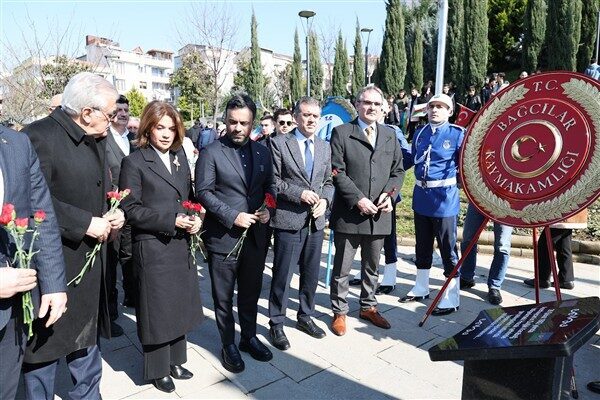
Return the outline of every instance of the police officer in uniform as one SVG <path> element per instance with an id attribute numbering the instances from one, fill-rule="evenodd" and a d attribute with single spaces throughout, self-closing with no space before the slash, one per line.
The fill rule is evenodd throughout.
<path id="1" fill-rule="evenodd" d="M 408 302 L 422 300 L 429 297 L 429 274 L 432 263 L 434 239 L 438 242 L 443 263 L 445 276 L 449 276 L 458 261 L 456 241 L 457 235 L 457 217 L 460 205 L 458 188 L 459 176 L 458 166 L 460 147 L 464 137 L 464 128 L 447 122 L 453 111 L 453 103 L 451 98 L 444 94 L 437 94 L 428 101 L 428 115 L 429 123 L 416 132 L 412 144 L 414 171 L 416 179 L 413 194 L 413 203 L 416 243 L 415 247 L 417 272 L 415 285 L 399 302 Z M 459 278 L 457 277 L 451 281 L 440 302 L 431 314 L 435 315 L 446 315 L 458 310 L 459 304 Z"/>

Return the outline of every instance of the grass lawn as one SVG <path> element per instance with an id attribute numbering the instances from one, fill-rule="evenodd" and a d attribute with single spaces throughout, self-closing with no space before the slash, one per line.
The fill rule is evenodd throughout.
<path id="1" fill-rule="evenodd" d="M 412 205 L 412 196 L 415 179 L 413 169 L 406 172 L 404 183 L 401 191 L 402 201 L 396 205 L 397 233 L 399 237 L 414 237 L 414 223 Z M 593 241 L 600 240 L 600 198 L 589 207 L 588 222 L 588 228 L 583 230 L 573 230 L 573 236 L 576 239 Z M 467 206 L 467 198 L 463 191 L 460 192 L 461 204 L 458 225 L 462 227 Z M 531 229 L 516 228 L 514 234 L 531 235 Z M 492 225 L 488 224 L 487 230 L 492 230 Z"/>

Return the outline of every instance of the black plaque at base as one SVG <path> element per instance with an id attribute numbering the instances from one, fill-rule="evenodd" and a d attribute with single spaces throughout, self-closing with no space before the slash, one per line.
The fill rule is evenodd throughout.
<path id="1" fill-rule="evenodd" d="M 464 369 L 462 391 L 462 399 L 471 400 L 492 399 L 496 400 L 519 399 L 537 400 L 542 399 L 557 399 L 566 400 L 571 398 L 570 388 L 572 365 L 572 356 L 567 357 L 522 359 L 470 360 L 464 361 Z"/>
<path id="2" fill-rule="evenodd" d="M 570 386 L 574 353 L 593 336 L 600 326 L 600 300 L 597 296 L 521 306 L 491 309 L 480 312 L 476 320 L 459 333 L 429 349 L 431 361 L 445 361 L 464 360 L 462 399 L 487 399 L 518 400 L 532 399 L 565 400 L 571 397 Z"/>

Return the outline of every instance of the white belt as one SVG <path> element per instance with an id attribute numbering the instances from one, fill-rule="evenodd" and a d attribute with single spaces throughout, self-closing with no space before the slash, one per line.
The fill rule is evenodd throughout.
<path id="1" fill-rule="evenodd" d="M 430 188 L 445 187 L 455 185 L 457 184 L 457 180 L 456 177 L 440 180 L 435 180 L 425 181 L 417 180 L 415 181 L 415 185 L 420 187 L 423 188 Z"/>

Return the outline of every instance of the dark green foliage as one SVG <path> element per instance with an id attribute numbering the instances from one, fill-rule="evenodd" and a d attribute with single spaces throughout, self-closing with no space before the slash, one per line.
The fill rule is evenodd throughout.
<path id="1" fill-rule="evenodd" d="M 547 5 L 545 0 L 529 0 L 527 5 L 523 27 L 524 31 L 522 65 L 523 70 L 530 72 L 535 72 L 538 68 L 539 58 L 545 38 Z"/>
<path id="2" fill-rule="evenodd" d="M 190 52 L 182 57 L 182 65 L 170 77 L 170 83 L 172 87 L 178 87 L 180 91 L 180 95 L 185 98 L 186 104 L 193 105 L 198 105 L 203 101 L 207 101 L 208 93 L 210 92 L 209 85 L 212 85 L 213 80 L 199 52 Z M 184 106 L 178 104 L 179 108 L 184 109 Z"/>
<path id="3" fill-rule="evenodd" d="M 492 72 L 506 71 L 517 69 L 521 66 L 522 57 L 521 54 L 522 46 L 520 41 L 523 31 L 523 24 L 527 0 L 488 0 L 488 8 L 489 26 L 488 33 L 489 47 L 488 70 Z"/>
<path id="4" fill-rule="evenodd" d="M 358 19 L 357 18 L 356 25 L 356 29 L 354 47 L 353 70 L 351 83 L 351 87 L 352 95 L 356 95 L 360 89 L 364 86 L 364 80 L 365 62 L 362 45 L 360 27 Z"/>
<path id="5" fill-rule="evenodd" d="M 465 42 L 465 60 L 462 86 L 455 85 L 459 96 L 463 94 L 466 86 L 471 85 L 481 86 L 487 73 L 488 43 L 488 28 L 487 5 L 487 0 L 464 0 Z"/>
<path id="6" fill-rule="evenodd" d="M 577 56 L 577 71 L 582 72 L 586 69 L 589 64 L 590 59 L 596 55 L 596 42 L 598 14 L 600 7 L 600 0 L 586 0 L 582 2 L 582 8 L 581 31 L 580 44 Z"/>
<path id="7" fill-rule="evenodd" d="M 338 38 L 336 43 L 334 61 L 332 79 L 332 96 L 340 96 L 347 97 L 347 85 L 350 75 L 347 50 L 340 30 Z"/>
<path id="8" fill-rule="evenodd" d="M 262 99 L 265 85 L 265 80 L 261 63 L 260 48 L 258 44 L 257 31 L 257 22 L 253 11 L 251 22 L 251 37 L 250 60 L 247 72 L 248 74 L 247 85 L 245 88 L 250 97 L 259 102 Z"/>
<path id="9" fill-rule="evenodd" d="M 448 23 L 446 44 L 445 67 L 445 82 L 453 81 L 457 88 L 462 88 L 464 84 L 463 74 L 464 70 L 463 66 L 465 58 L 465 21 L 464 0 L 448 0 Z"/>
<path id="10" fill-rule="evenodd" d="M 416 18 L 413 22 L 411 37 L 411 41 L 408 50 L 407 80 L 406 84 L 410 88 L 414 86 L 420 89 L 423 85 L 424 76 L 423 75 L 423 33 L 420 20 Z"/>
<path id="11" fill-rule="evenodd" d="M 302 63 L 299 42 L 298 33 L 296 29 L 294 37 L 294 52 L 291 71 L 290 78 L 290 90 L 292 103 L 295 103 L 303 94 L 303 88 L 302 81 L 303 83 Z"/>
<path id="12" fill-rule="evenodd" d="M 381 88 L 385 93 L 396 94 L 404 85 L 404 79 L 407 68 L 407 60 L 404 42 L 404 17 L 400 0 L 387 0 L 386 5 L 387 14 L 385 24 L 385 29 L 380 60 L 379 76 L 381 83 Z M 421 31 L 420 44 L 420 57 L 417 62 L 420 66 L 421 78 L 422 80 L 422 33 Z"/>
<path id="13" fill-rule="evenodd" d="M 323 70 L 321 62 L 317 36 L 314 32 L 309 33 L 310 69 L 310 95 L 317 99 L 321 99 L 323 94 Z"/>
<path id="14" fill-rule="evenodd" d="M 551 0 L 548 5 L 548 13 L 546 37 L 548 60 L 548 68 L 551 70 L 562 70 L 575 71 L 577 67 L 576 63 L 576 59 L 581 30 L 581 15 L 582 7 L 581 0 Z"/>

